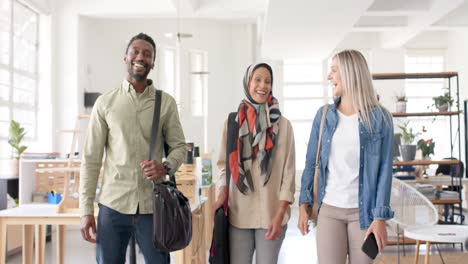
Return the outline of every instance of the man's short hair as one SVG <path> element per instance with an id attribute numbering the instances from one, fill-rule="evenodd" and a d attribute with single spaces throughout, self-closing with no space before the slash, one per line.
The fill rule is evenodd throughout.
<path id="1" fill-rule="evenodd" d="M 126 53 L 127 55 L 130 45 L 136 40 L 143 40 L 149 42 L 153 48 L 154 54 L 153 59 L 153 63 L 156 57 L 156 45 L 153 39 L 148 35 L 144 33 L 139 33 L 139 34 L 132 37 L 127 46 Z"/>

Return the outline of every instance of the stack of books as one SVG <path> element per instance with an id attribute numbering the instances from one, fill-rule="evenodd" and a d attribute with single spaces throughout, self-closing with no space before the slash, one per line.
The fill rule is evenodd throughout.
<path id="1" fill-rule="evenodd" d="M 416 189 L 430 200 L 435 200 L 437 192 L 436 187 L 432 186 L 434 185 L 426 184 L 416 184 L 415 187 Z"/>
<path id="2" fill-rule="evenodd" d="M 415 180 L 416 178 L 415 167 L 411 165 L 404 165 L 402 166 L 398 166 L 393 168 L 393 176 L 401 180 Z"/>
<path id="3" fill-rule="evenodd" d="M 459 193 L 454 191 L 441 191 L 439 194 L 439 199 L 442 200 L 455 200 L 459 199 Z"/>

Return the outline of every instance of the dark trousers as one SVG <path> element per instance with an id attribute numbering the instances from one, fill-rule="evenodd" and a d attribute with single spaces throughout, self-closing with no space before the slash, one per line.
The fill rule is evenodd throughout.
<path id="1" fill-rule="evenodd" d="M 125 263 L 126 252 L 130 237 L 133 233 L 140 248 L 144 256 L 145 263 L 166 264 L 170 264 L 170 257 L 169 253 L 160 251 L 153 246 L 152 239 L 152 214 L 136 214 L 132 215 L 122 214 L 99 203 L 99 211 L 97 225 L 96 258 L 97 263 L 104 264 L 112 264 Z"/>

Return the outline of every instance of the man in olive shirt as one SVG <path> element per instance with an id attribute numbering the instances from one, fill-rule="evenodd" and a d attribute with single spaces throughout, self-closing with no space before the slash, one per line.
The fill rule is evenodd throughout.
<path id="1" fill-rule="evenodd" d="M 132 38 L 128 45 L 124 59 L 128 73 L 120 87 L 109 91 L 97 99 L 92 112 L 84 145 L 81 169 L 80 194 L 81 232 L 84 239 L 96 244 L 96 259 L 98 263 L 125 263 L 126 248 L 133 232 L 147 263 L 169 264 L 169 254 L 154 248 L 152 242 L 152 180 L 158 180 L 168 172 L 174 172 L 181 164 L 185 155 L 185 140 L 179 118 L 175 101 L 171 96 L 163 92 L 161 102 L 155 102 L 155 88 L 152 81 L 146 77 L 153 67 L 156 54 L 156 47 L 152 38 L 141 33 Z M 161 112 L 155 148 L 155 160 L 148 160 L 153 112 L 155 104 L 161 104 Z M 99 211 L 97 225 L 94 216 L 94 202 L 101 165 L 103 165 L 103 179 L 99 201 Z M 164 141 L 169 145 L 169 154 L 166 161 L 162 164 Z M 106 157 L 102 163 L 104 152 Z"/>

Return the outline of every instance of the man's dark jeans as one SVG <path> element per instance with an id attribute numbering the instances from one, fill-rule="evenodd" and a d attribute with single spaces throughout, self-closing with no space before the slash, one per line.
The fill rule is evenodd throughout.
<path id="1" fill-rule="evenodd" d="M 99 211 L 97 223 L 96 257 L 97 263 L 104 264 L 112 264 L 125 263 L 126 252 L 130 237 L 134 233 L 137 242 L 144 256 L 145 263 L 164 264 L 169 264 L 170 260 L 169 253 L 163 252 L 154 247 L 152 241 L 152 214 L 140 214 L 130 215 L 122 214 L 99 203 Z"/>

